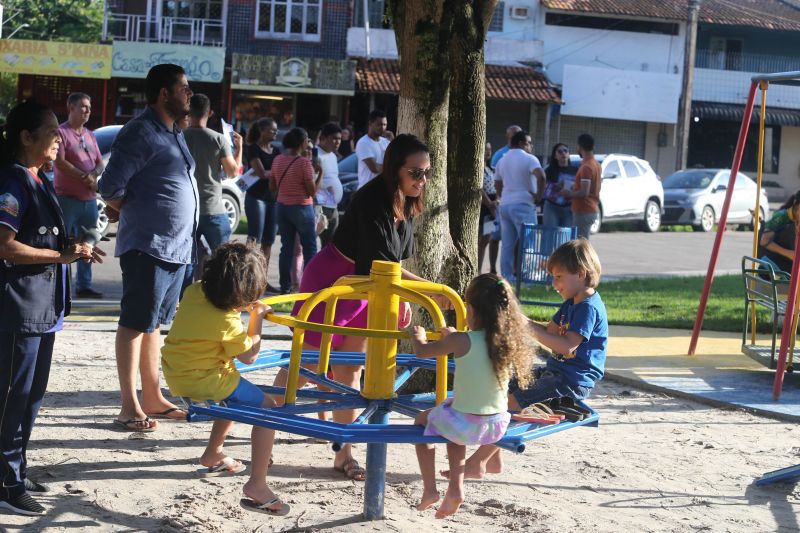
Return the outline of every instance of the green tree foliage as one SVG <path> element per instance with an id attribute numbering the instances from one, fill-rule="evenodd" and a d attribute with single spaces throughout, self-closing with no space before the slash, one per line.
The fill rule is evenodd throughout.
<path id="1" fill-rule="evenodd" d="M 2 34 L 7 35 L 26 22 L 30 27 L 23 28 L 14 35 L 13 39 L 19 39 L 97 43 L 101 39 L 104 4 L 103 0 L 4 0 L 5 11 L 4 18 L 9 19 L 13 16 L 10 22 L 4 25 Z"/>

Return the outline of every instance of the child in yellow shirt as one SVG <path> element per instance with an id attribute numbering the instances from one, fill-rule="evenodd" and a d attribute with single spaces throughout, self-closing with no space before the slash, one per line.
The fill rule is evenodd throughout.
<path id="1" fill-rule="evenodd" d="M 162 351 L 163 372 L 173 395 L 189 397 L 195 400 L 214 400 L 229 406 L 271 407 L 275 405 L 273 399 L 241 376 L 235 367 L 235 358 L 248 365 L 256 360 L 260 350 L 263 316 L 272 310 L 259 301 L 267 285 L 265 258 L 258 248 L 239 243 L 228 243 L 219 247 L 212 258 L 205 263 L 201 281 L 190 286 L 186 290 Z M 281 516 L 289 513 L 289 507 L 274 494 L 267 484 L 267 473 L 274 440 L 274 430 L 254 426 L 251 435 L 251 475 L 243 490 L 245 497 L 239 503 L 248 510 Z M 208 444 L 200 459 L 202 476 L 234 475 L 246 469 L 241 462 L 225 455 L 222 445 L 234 422 L 225 420 L 214 420 Z M 251 317 L 246 332 L 240 315 L 246 309 Z"/>

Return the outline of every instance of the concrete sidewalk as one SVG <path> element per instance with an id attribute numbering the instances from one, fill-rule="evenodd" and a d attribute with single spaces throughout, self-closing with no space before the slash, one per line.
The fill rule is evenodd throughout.
<path id="1" fill-rule="evenodd" d="M 606 371 L 608 378 L 641 387 L 687 397 L 716 405 L 746 409 L 763 415 L 784 419 L 800 421 L 800 374 L 790 373 L 785 375 L 782 394 L 778 402 L 772 401 L 772 389 L 775 371 L 770 370 L 741 353 L 741 333 L 702 332 L 695 356 L 686 356 L 692 331 L 624 326 L 611 326 Z"/>

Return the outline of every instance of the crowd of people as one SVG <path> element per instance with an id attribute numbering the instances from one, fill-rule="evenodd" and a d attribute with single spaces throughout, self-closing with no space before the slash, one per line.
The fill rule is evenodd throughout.
<path id="1" fill-rule="evenodd" d="M 280 406 L 284 397 L 268 395 L 239 374 L 233 362 L 253 363 L 260 352 L 263 317 L 272 311 L 259 300 L 270 290 L 312 292 L 328 287 L 343 276 L 368 274 L 375 259 L 399 263 L 414 256 L 413 221 L 421 214 L 432 163 L 427 145 L 411 134 L 387 135 L 385 113 L 371 113 L 368 133 L 352 147 L 352 133 L 333 123 L 323 126 L 316 146 L 303 128 L 292 128 L 282 138 L 282 152 L 273 144 L 278 128 L 270 118 L 255 122 L 244 141 L 236 134 L 231 139 L 207 127 L 211 113 L 207 98 L 193 93 L 181 66 L 166 64 L 153 67 L 146 77 L 147 109 L 120 130 L 104 170 L 92 133 L 85 129 L 91 102 L 84 94 L 71 97 L 70 119 L 60 127 L 50 109 L 31 101 L 18 104 L 8 115 L 0 151 L 0 316 L 0 388 L 9 392 L 0 396 L 0 507 L 25 515 L 41 515 L 45 509 L 32 495 L 49 489 L 27 475 L 26 448 L 47 384 L 55 338 L 71 308 L 70 265 L 100 262 L 105 253 L 88 238 L 89 218 L 80 218 L 97 191 L 106 202 L 110 220 L 119 220 L 115 256 L 119 258 L 123 289 L 115 347 L 121 399 L 120 413 L 110 422 L 121 432 L 157 432 L 160 419 L 185 420 L 188 414 L 165 397 L 159 385 L 161 367 L 172 395 L 256 408 Z M 464 498 L 463 480 L 502 472 L 502 458 L 496 446 L 509 424 L 509 409 L 530 409 L 551 398 L 585 399 L 603 375 L 608 329 L 604 305 L 596 291 L 602 267 L 587 239 L 570 241 L 552 254 L 547 267 L 564 302 L 546 325 L 524 318 L 508 281 L 491 272 L 474 278 L 466 293 L 468 332 L 444 331 L 440 341 L 428 342 L 424 329 L 415 326 L 409 333 L 418 358 L 453 353 L 457 362 L 452 398 L 415 418 L 427 434 L 448 439 L 449 485 L 436 517 L 455 514 Z M 518 128 L 509 128 L 508 143 L 495 166 L 489 161 L 482 195 L 487 216 L 500 217 L 504 245 L 514 239 L 513 225 L 535 214 L 532 208 L 551 184 L 559 207 L 571 202 L 573 219 L 581 226 L 600 188 L 591 136 L 577 139 L 584 164 L 576 172 L 543 170 L 531 151 L 531 135 Z M 250 479 L 244 484 L 243 508 L 271 515 L 286 515 L 290 507 L 271 490 L 266 478 L 273 458 L 274 430 L 253 427 Z M 231 235 L 220 206 L 220 177 L 237 175 L 244 161 L 253 169 L 245 200 L 249 223 L 248 243 L 226 242 Z M 224 443 L 232 422 L 219 420 L 212 425 L 208 445 L 199 459 L 201 476 L 235 475 L 246 469 L 243 463 L 225 454 Z M 346 142 L 359 157 L 359 188 L 341 219 L 337 211 L 336 154 Z M 432 445 L 417 445 L 424 490 L 417 508 L 422 511 L 438 502 Z M 367 301 L 343 299 L 336 307 L 333 324 L 355 328 L 367 327 Z M 365 481 L 366 474 L 346 442 L 333 457 L 333 468 L 350 480 Z M 280 287 L 269 288 L 267 281 L 268 258 L 277 230 L 281 234 Z M 334 380 L 358 390 L 362 365 L 331 365 Z M 367 340 L 359 336 L 332 335 L 333 350 L 364 353 Z M 83 189 L 51 184 L 42 171 L 53 160 L 62 177 L 80 183 Z M 543 365 L 534 365 L 534 353 L 524 341 L 528 336 L 553 351 Z M 334 410 L 333 420 L 346 425 L 356 420 L 355 410 Z M 408 328 L 411 322 L 411 307 L 402 303 L 397 328 Z M 304 349 L 320 349 L 320 334 L 306 332 Z M 506 279 L 514 279 L 506 248 L 501 268 Z M 315 307 L 308 320 L 321 323 L 326 306 Z M 206 261 L 197 259 L 201 241 L 212 248 Z M 83 291 L 91 288 L 85 269 L 77 283 Z M 162 349 L 160 327 L 173 323 Z M 564 161 L 562 149 L 554 149 L 551 165 Z M 402 267 L 402 279 L 426 281 Z M 281 370 L 273 383 L 284 387 L 288 374 Z M 317 234 L 326 230 L 321 251 L 317 249 Z M 434 298 L 444 310 L 451 304 L 445 297 Z M 481 445 L 469 459 L 465 445 Z M 240 316 L 249 313 L 247 326 Z"/>
<path id="2" fill-rule="evenodd" d="M 492 154 L 490 142 L 486 144 L 483 184 L 481 194 L 481 230 L 478 241 L 478 267 L 482 271 L 487 246 L 489 250 L 489 272 L 496 273 L 498 251 L 500 255 L 500 272 L 508 281 L 515 282 L 517 250 L 521 225 L 540 222 L 547 227 L 576 227 L 578 238 L 590 239 L 592 226 L 599 220 L 600 212 L 601 166 L 594 157 L 594 138 L 588 134 L 581 134 L 577 140 L 578 153 L 582 159 L 579 166 L 571 164 L 569 146 L 561 141 L 554 145 L 544 170 L 539 160 L 533 153 L 533 140 L 530 133 L 513 124 L 506 129 L 506 144 Z"/>

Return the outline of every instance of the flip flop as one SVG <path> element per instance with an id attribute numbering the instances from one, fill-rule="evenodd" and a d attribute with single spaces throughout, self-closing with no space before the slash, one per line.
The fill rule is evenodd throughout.
<path id="1" fill-rule="evenodd" d="M 356 481 L 365 481 L 366 475 L 366 470 L 362 467 L 359 464 L 353 457 L 343 463 L 340 467 L 333 466 L 333 469 L 338 472 L 342 473 L 349 479 Z"/>
<path id="2" fill-rule="evenodd" d="M 560 423 L 561 419 L 554 417 L 549 417 L 545 418 L 543 417 L 527 416 L 520 414 L 512 414 L 511 416 L 513 420 L 523 422 L 533 423 L 545 425 L 549 425 L 556 424 Z"/>
<path id="3" fill-rule="evenodd" d="M 114 429 L 121 431 L 137 432 L 144 433 L 154 432 L 158 427 L 150 424 L 155 421 L 146 416 L 144 419 L 131 418 L 125 421 L 114 419 L 112 423 Z M 140 425 L 146 423 L 148 427 L 140 427 Z M 130 424 L 134 424 L 133 428 Z"/>
<path id="4" fill-rule="evenodd" d="M 165 410 L 161 412 L 153 413 L 146 413 L 148 417 L 151 417 L 155 419 L 159 419 L 181 421 L 187 421 L 187 413 L 182 409 L 177 407 L 173 407 Z M 178 417 L 170 416 L 169 415 L 176 412 L 181 412 L 182 416 Z"/>
<path id="5" fill-rule="evenodd" d="M 290 513 L 290 506 L 284 503 L 277 496 L 271 500 L 264 503 L 260 504 L 248 498 L 244 498 L 240 499 L 240 506 L 247 510 L 261 513 L 273 516 L 284 516 Z M 278 503 L 282 505 L 277 509 L 270 508 Z"/>
<path id="6" fill-rule="evenodd" d="M 221 462 L 211 467 L 204 467 L 197 470 L 197 473 L 204 478 L 233 476 L 246 470 L 246 466 L 242 463 L 230 457 L 225 457 Z"/>

